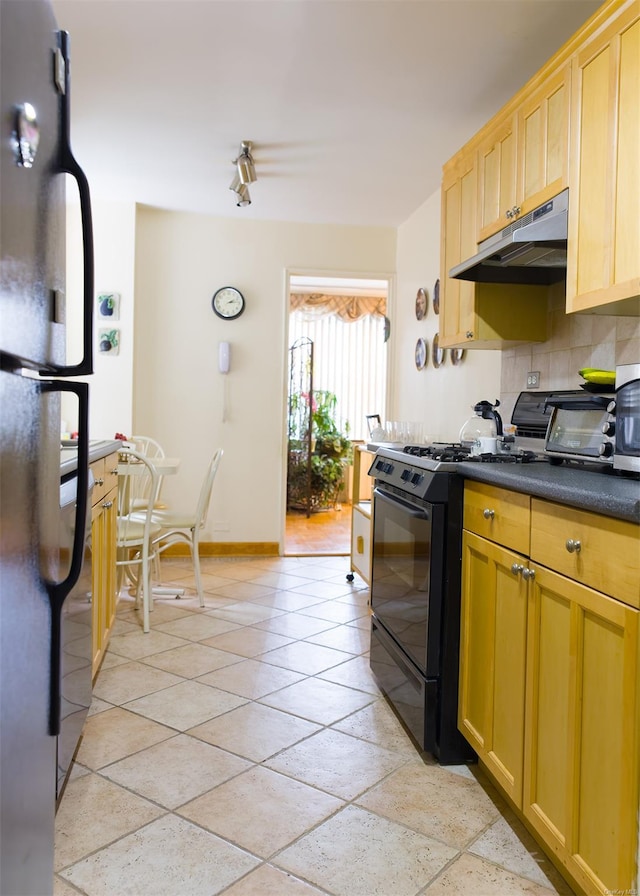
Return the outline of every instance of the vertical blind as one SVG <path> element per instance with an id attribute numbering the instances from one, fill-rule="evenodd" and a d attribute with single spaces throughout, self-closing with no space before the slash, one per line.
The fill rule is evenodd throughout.
<path id="1" fill-rule="evenodd" d="M 337 397 L 336 420 L 343 433 L 347 424 L 349 438 L 357 440 L 366 440 L 369 436 L 365 415 L 380 414 L 381 419 L 385 420 L 385 403 L 387 356 L 387 346 L 384 340 L 384 317 L 368 314 L 353 322 L 345 322 L 334 314 L 316 314 L 301 310 L 290 313 L 289 345 L 301 337 L 308 337 L 314 342 L 314 369 L 313 374 L 314 390 L 332 391 Z"/>

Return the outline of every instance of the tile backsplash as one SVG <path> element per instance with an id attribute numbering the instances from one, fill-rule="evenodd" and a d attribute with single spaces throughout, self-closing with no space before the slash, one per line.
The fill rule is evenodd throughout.
<path id="1" fill-rule="evenodd" d="M 545 343 L 531 343 L 503 350 L 501 376 L 501 411 L 504 422 L 510 420 L 514 404 L 520 392 L 527 389 L 527 372 L 540 371 L 539 389 L 545 391 L 552 389 L 577 389 L 583 381 L 577 370 L 588 367 L 612 370 L 617 364 L 640 363 L 640 317 L 623 317 L 593 314 L 565 314 L 564 290 L 553 291 L 549 300 L 550 335 Z"/>

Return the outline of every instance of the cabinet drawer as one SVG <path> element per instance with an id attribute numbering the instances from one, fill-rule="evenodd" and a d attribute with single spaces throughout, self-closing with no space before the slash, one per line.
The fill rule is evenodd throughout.
<path id="1" fill-rule="evenodd" d="M 505 546 L 525 555 L 529 555 L 530 496 L 477 482 L 466 482 L 465 486 L 464 505 L 464 528 L 481 536 Z"/>
<path id="2" fill-rule="evenodd" d="M 118 453 L 115 452 L 104 458 L 104 471 L 105 493 L 110 492 L 118 483 Z"/>
<path id="3" fill-rule="evenodd" d="M 107 491 L 107 487 L 105 473 L 105 457 L 91 463 L 90 468 L 94 477 L 94 486 L 92 496 L 92 505 L 94 506 L 101 501 Z"/>
<path id="4" fill-rule="evenodd" d="M 575 580 L 637 608 L 640 608 L 640 527 L 634 523 L 618 520 L 587 511 L 583 511 L 534 498 L 532 502 L 531 555 L 532 560 Z"/>

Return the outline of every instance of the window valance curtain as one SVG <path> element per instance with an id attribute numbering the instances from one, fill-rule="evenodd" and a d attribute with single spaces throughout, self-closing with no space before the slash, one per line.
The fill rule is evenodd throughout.
<path id="1" fill-rule="evenodd" d="M 371 296 L 327 295 L 319 293 L 306 294 L 300 293 L 290 293 L 290 311 L 301 310 L 319 316 L 334 314 L 345 322 L 354 322 L 368 315 L 383 317 L 386 315 L 386 298 Z"/>

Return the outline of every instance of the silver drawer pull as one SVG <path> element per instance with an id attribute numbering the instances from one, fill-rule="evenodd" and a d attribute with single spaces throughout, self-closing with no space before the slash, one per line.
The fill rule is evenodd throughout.
<path id="1" fill-rule="evenodd" d="M 515 563 L 511 566 L 511 571 L 514 575 L 518 575 L 523 573 L 524 569 L 523 565 Z"/>
<path id="2" fill-rule="evenodd" d="M 494 519 L 495 515 L 495 511 L 493 509 L 485 508 L 483 511 L 483 517 L 488 520 L 490 519 Z"/>
<path id="3" fill-rule="evenodd" d="M 535 570 L 533 569 L 523 568 L 522 575 L 524 580 L 533 580 L 535 577 Z"/>
<path id="4" fill-rule="evenodd" d="M 581 542 L 578 540 L 568 539 L 566 543 L 566 548 L 569 553 L 580 553 L 581 549 Z"/>
<path id="5" fill-rule="evenodd" d="M 99 486 L 102 486 L 104 483 L 104 479 L 102 478 L 96 478 L 95 480 L 95 484 Z"/>
<path id="6" fill-rule="evenodd" d="M 110 509 L 113 505 L 113 501 L 107 501 L 109 502 L 105 502 L 101 505 L 103 509 Z"/>

